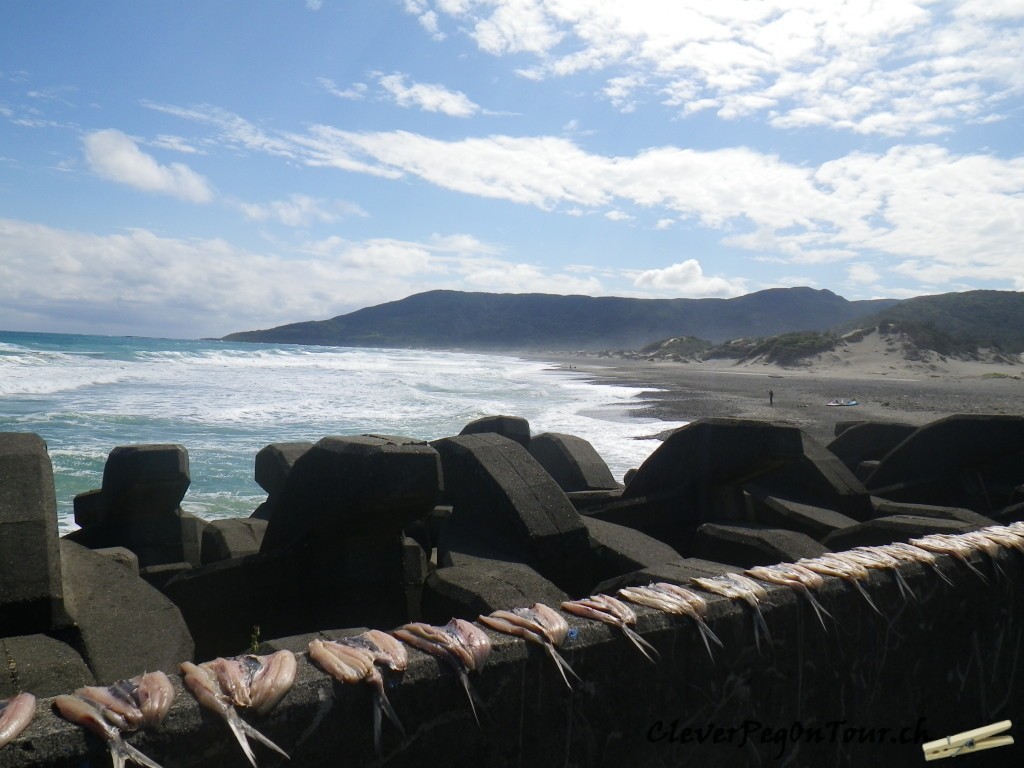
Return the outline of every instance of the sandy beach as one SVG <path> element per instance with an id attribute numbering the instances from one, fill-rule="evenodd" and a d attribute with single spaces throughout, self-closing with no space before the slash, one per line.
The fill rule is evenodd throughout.
<path id="1" fill-rule="evenodd" d="M 837 422 L 857 420 L 883 420 L 919 425 L 953 414 L 1024 414 L 1024 367 L 1019 363 L 987 363 L 946 359 L 926 354 L 923 359 L 910 361 L 875 349 L 860 349 L 816 359 L 806 367 L 790 368 L 758 362 L 738 365 L 731 361 L 678 363 L 589 356 L 543 356 L 562 369 L 574 369 L 600 380 L 653 389 L 641 396 L 646 406 L 636 414 L 667 420 L 688 421 L 711 416 L 768 420 L 795 425 L 826 445 L 833 439 Z M 856 406 L 827 406 L 832 399 L 856 399 Z M 770 405 L 769 391 L 775 393 Z"/>

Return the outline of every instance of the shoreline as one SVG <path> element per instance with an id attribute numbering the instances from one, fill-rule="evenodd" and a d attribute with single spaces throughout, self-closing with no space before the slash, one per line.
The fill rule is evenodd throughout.
<path id="1" fill-rule="evenodd" d="M 550 363 L 557 370 L 571 370 L 592 378 L 594 383 L 617 384 L 649 390 L 638 396 L 645 405 L 629 412 L 634 416 L 653 417 L 663 421 L 692 421 L 705 417 L 724 417 L 772 421 L 797 426 L 826 446 L 833 439 L 838 422 L 869 420 L 900 422 L 918 426 L 953 414 L 1018 415 L 1024 413 L 1024 379 L 1020 367 L 977 363 L 955 364 L 940 372 L 918 370 L 907 364 L 882 375 L 858 369 L 846 370 L 826 366 L 795 369 L 763 364 L 738 366 L 730 362 L 702 363 L 662 362 L 617 358 L 599 358 L 567 354 L 530 354 L 527 358 Z M 857 406 L 826 406 L 834 398 L 857 399 Z M 775 394 L 770 405 L 769 389 Z"/>

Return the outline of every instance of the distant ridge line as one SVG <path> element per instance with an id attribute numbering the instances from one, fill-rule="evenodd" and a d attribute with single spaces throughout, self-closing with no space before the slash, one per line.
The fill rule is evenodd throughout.
<path id="1" fill-rule="evenodd" d="M 1012 318 L 1024 319 L 1024 294 L 1014 292 L 976 291 L 903 300 L 887 299 L 850 301 L 828 290 L 797 287 L 769 289 L 730 299 L 648 299 L 545 294 L 506 294 L 434 290 L 322 320 L 293 323 L 268 329 L 239 332 L 223 337 L 228 341 L 368 347 L 538 351 L 565 350 L 636 349 L 662 339 L 686 335 L 717 343 L 744 337 L 762 337 L 798 331 L 825 331 L 864 321 L 874 323 L 896 307 L 911 306 L 911 317 L 900 316 L 903 323 L 919 313 L 957 325 L 957 334 L 963 336 L 973 329 L 971 321 L 960 318 L 957 306 L 964 305 L 977 315 L 991 304 L 1002 324 Z"/>

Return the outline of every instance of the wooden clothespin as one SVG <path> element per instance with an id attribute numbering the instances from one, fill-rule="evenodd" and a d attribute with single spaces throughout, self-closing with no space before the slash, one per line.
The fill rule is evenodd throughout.
<path id="1" fill-rule="evenodd" d="M 1010 720 L 1005 720 L 993 724 L 943 738 L 922 745 L 926 761 L 958 756 L 996 747 L 1012 745 L 1014 741 L 1013 737 L 1007 734 L 1000 736 L 995 735 L 1010 728 L 1012 724 Z"/>

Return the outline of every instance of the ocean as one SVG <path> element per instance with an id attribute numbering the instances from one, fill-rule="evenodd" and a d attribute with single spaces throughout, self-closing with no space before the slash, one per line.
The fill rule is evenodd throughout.
<path id="1" fill-rule="evenodd" d="M 637 388 L 588 382 L 582 373 L 559 370 L 543 361 L 461 352 L 249 344 L 203 341 L 12 332 L 0 332 L 0 431 L 37 433 L 46 441 L 54 470 L 60 531 L 73 530 L 73 496 L 100 486 L 105 457 L 115 446 L 152 443 L 181 443 L 189 452 L 191 485 L 181 506 L 207 519 L 248 516 L 267 496 L 253 479 L 255 453 L 271 442 L 315 441 L 326 435 L 389 434 L 429 440 L 458 434 L 466 423 L 485 415 L 504 414 L 528 418 L 533 434 L 550 431 L 576 435 L 590 441 L 619 481 L 628 469 L 639 465 L 659 443 L 652 439 L 636 439 L 679 425 L 630 415 L 639 405 Z"/>

